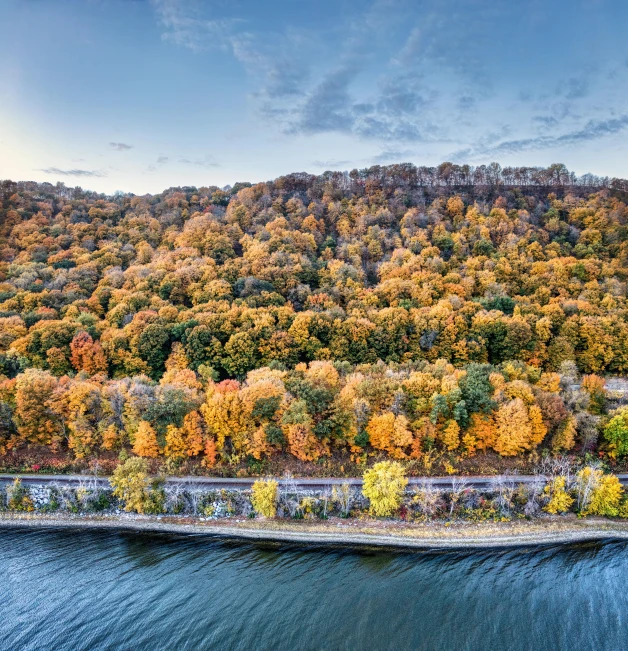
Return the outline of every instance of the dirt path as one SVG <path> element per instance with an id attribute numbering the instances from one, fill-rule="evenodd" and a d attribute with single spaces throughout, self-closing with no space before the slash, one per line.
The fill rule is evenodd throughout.
<path id="1" fill-rule="evenodd" d="M 408 524 L 391 521 L 367 520 L 363 521 L 331 520 L 324 523 L 292 522 L 277 520 L 234 520 L 229 523 L 188 518 L 123 515 L 94 517 L 88 516 L 52 516 L 25 514 L 3 514 L 0 518 L 0 527 L 41 528 L 105 529 L 217 536 L 226 539 L 240 539 L 314 545 L 386 547 L 390 548 L 429 549 L 499 548 L 521 546 L 548 545 L 607 539 L 628 538 L 628 522 L 612 521 L 601 518 L 583 520 L 555 517 L 549 517 L 529 522 L 488 523 L 474 524 Z"/>

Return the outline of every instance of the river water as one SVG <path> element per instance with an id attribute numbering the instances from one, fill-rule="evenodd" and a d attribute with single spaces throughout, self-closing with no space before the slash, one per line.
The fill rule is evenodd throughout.
<path id="1" fill-rule="evenodd" d="M 401 552 L 289 547 L 280 545 L 217 541 L 208 537 L 104 531 L 68 531 L 0 529 L 0 650 L 43 649 L 144 649 L 343 650 L 377 649 L 512 651 L 523 650 L 628 650 L 628 543 L 612 541 L 546 548 L 464 552 Z"/>

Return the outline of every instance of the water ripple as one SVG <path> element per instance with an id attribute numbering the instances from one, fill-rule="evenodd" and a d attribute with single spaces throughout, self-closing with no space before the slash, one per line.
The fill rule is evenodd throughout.
<path id="1" fill-rule="evenodd" d="M 304 650 L 405 649 L 489 651 L 587 649 L 615 651 L 628 648 L 628 633 L 623 626 L 627 609 L 628 545 L 621 541 L 501 551 L 402 553 L 384 551 L 310 548 L 302 549 L 283 545 L 238 543 L 196 536 L 105 531 L 0 530 L 0 649 L 209 649 Z"/>

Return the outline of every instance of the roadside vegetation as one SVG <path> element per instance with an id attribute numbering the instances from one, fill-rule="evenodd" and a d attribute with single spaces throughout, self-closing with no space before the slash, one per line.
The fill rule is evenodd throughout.
<path id="1" fill-rule="evenodd" d="M 322 491 L 301 489 L 289 474 L 280 481 L 271 478 L 255 481 L 251 489 L 212 490 L 200 489 L 192 483 L 165 483 L 162 478 L 149 476 L 146 460 L 133 456 L 119 465 L 111 478 L 109 488 L 97 483 L 95 476 L 85 478 L 77 488 L 53 482 L 36 486 L 24 484 L 19 478 L 0 491 L 0 511 L 11 513 L 58 513 L 115 515 L 123 511 L 145 515 L 206 519 L 253 518 L 288 520 L 371 519 L 412 522 L 502 522 L 537 518 L 550 515 L 604 516 L 610 518 L 628 518 L 628 495 L 615 475 L 606 473 L 598 463 L 576 466 L 566 457 L 554 458 L 543 466 L 533 482 L 523 483 L 516 476 L 496 477 L 487 488 L 476 489 L 460 477 L 452 477 L 450 485 L 444 488 L 432 486 L 427 480 L 410 487 L 403 467 L 398 461 L 383 461 L 365 471 L 362 490 L 343 483 Z"/>

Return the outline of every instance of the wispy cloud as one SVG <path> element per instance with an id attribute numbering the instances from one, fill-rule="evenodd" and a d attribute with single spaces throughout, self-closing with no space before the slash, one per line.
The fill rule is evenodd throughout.
<path id="1" fill-rule="evenodd" d="M 117 151 L 126 151 L 132 149 L 133 147 L 132 145 L 120 142 L 110 142 L 109 145 L 110 149 Z"/>
<path id="2" fill-rule="evenodd" d="M 556 136 L 539 135 L 535 137 L 507 140 L 494 145 L 476 144 L 452 154 L 452 158 L 459 159 L 480 156 L 521 153 L 520 152 L 575 146 L 593 141 L 612 135 L 618 134 L 628 129 L 628 115 L 624 115 L 618 118 L 611 118 L 604 120 L 590 120 L 581 128 Z"/>
<path id="3" fill-rule="evenodd" d="M 63 176 L 86 177 L 106 177 L 108 173 L 98 170 L 87 170 L 77 169 L 65 170 L 55 167 L 53 167 L 40 169 L 38 170 L 50 175 Z"/>
<path id="4" fill-rule="evenodd" d="M 600 96 L 597 63 L 576 67 L 571 64 L 560 74 L 554 57 L 548 61 L 546 74 L 530 93 L 515 85 L 517 66 L 534 65 L 533 57 L 523 57 L 523 63 L 513 61 L 512 51 L 528 47 L 528 37 L 546 17 L 547 9 L 537 0 L 534 10 L 502 0 L 487 2 L 476 0 L 369 0 L 337 15 L 323 27 L 296 24 L 290 11 L 260 30 L 253 12 L 244 20 L 230 18 L 228 3 L 199 0 L 150 0 L 165 40 L 199 53 L 214 49 L 229 53 L 242 65 L 255 89 L 247 96 L 260 118 L 286 136 L 310 136 L 332 132 L 379 143 L 386 150 L 372 159 L 377 163 L 418 156 L 404 147 L 447 142 L 471 143 L 454 155 L 483 156 L 575 145 L 623 131 L 624 94 L 606 110 L 612 119 L 584 121 L 595 114 L 592 99 Z M 170 162 L 209 168 L 219 166 L 214 160 L 171 157 Z M 520 109 L 525 98 L 528 127 L 516 122 L 512 108 Z M 319 167 L 337 167 L 349 161 L 314 161 Z M 516 23 L 521 25 L 521 31 L 513 35 L 504 27 Z M 499 48 L 507 53 L 501 59 L 491 54 Z M 506 134 L 505 121 L 516 125 Z M 490 33 L 492 48 L 487 48 L 486 33 Z M 621 74 L 623 60 L 614 62 Z M 167 162 L 167 157 L 159 157 L 157 166 Z M 554 135 L 559 128 L 566 133 Z"/>
<path id="5" fill-rule="evenodd" d="M 341 168 L 345 168 L 350 165 L 352 161 L 348 160 L 317 160 L 312 162 L 313 166 L 327 170 L 337 170 Z"/>
<path id="6" fill-rule="evenodd" d="M 399 162 L 404 162 L 416 156 L 416 152 L 414 150 L 385 150 L 373 157 L 372 161 L 377 164 L 387 163 L 392 161 Z"/>
<path id="7" fill-rule="evenodd" d="M 183 157 L 178 159 L 177 162 L 181 164 L 194 166 L 208 168 L 214 168 L 221 167 L 220 163 L 215 162 L 211 156 L 207 156 L 204 158 L 200 158 L 192 159 Z"/>
<path id="8" fill-rule="evenodd" d="M 231 20 L 217 20 L 206 17 L 205 12 L 201 3 L 188 0 L 150 0 L 158 16 L 160 23 L 164 29 L 162 36 L 163 39 L 198 52 L 212 48 L 217 44 L 222 47 L 227 41 L 228 30 L 235 21 Z"/>

